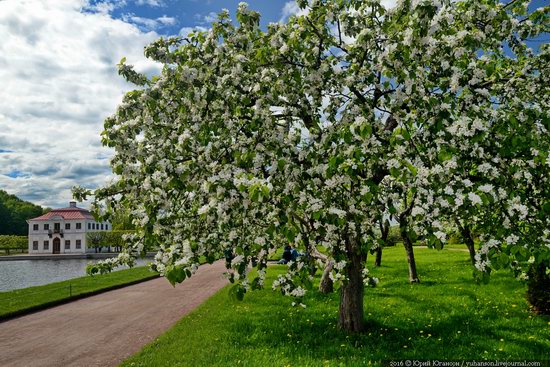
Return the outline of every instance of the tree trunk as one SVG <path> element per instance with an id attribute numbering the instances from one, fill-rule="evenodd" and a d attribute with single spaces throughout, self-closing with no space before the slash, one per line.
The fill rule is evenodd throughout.
<path id="1" fill-rule="evenodd" d="M 347 279 L 340 288 L 340 294 L 339 317 L 338 325 L 340 329 L 350 332 L 358 332 L 363 331 L 364 327 L 363 300 L 364 288 L 362 276 L 363 264 L 363 259 L 361 255 L 353 253 L 348 248 L 349 258 L 349 262 L 346 267 Z"/>
<path id="2" fill-rule="evenodd" d="M 473 266 L 474 264 L 475 266 L 475 245 L 474 240 L 469 227 L 465 224 L 462 229 L 462 235 L 464 239 L 466 245 L 469 251 L 470 258 Z"/>
<path id="3" fill-rule="evenodd" d="M 475 253 L 476 255 L 475 249 L 475 245 L 472 237 L 466 237 L 465 239 L 466 245 L 468 249 L 470 257 L 473 266 L 474 265 L 475 267 Z"/>
<path id="4" fill-rule="evenodd" d="M 375 267 L 379 267 L 381 266 L 382 252 L 382 248 L 383 247 L 379 246 L 376 251 L 376 256 L 374 265 Z"/>
<path id="5" fill-rule="evenodd" d="M 472 263 L 475 267 L 475 245 L 473 237 L 470 228 L 467 224 L 462 225 L 460 221 L 456 216 L 455 218 L 455 222 L 468 249 L 470 257 Z"/>
<path id="6" fill-rule="evenodd" d="M 544 315 L 550 315 L 550 277 L 547 273 L 547 269 L 544 263 L 537 264 L 539 265 L 532 264 L 528 272 L 529 279 L 528 280 L 528 285 L 527 298 L 533 309 L 537 313 Z"/>
<path id="7" fill-rule="evenodd" d="M 329 259 L 325 265 L 325 266 L 320 282 L 319 287 L 319 291 L 324 294 L 332 293 L 334 291 L 333 282 L 329 275 L 330 275 L 331 272 L 333 268 L 334 263 L 330 260 Z"/>
<path id="8" fill-rule="evenodd" d="M 409 283 L 419 283 L 420 281 L 417 272 L 415 260 L 414 256 L 413 245 L 411 240 L 405 229 L 401 226 L 401 234 L 406 252 L 407 256 L 409 272 Z"/>
<path id="9" fill-rule="evenodd" d="M 384 245 L 387 244 L 387 238 L 389 234 L 390 224 L 388 220 L 384 221 L 381 219 L 379 222 L 379 226 L 381 233 L 381 240 L 383 241 Z M 381 246 L 380 244 L 376 250 L 376 256 L 374 266 L 376 267 L 380 267 L 381 265 L 382 251 L 382 244 Z"/>

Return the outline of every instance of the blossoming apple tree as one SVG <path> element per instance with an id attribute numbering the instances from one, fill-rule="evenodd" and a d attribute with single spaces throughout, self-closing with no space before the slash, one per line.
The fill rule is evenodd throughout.
<path id="1" fill-rule="evenodd" d="M 285 294 L 300 298 L 311 285 L 310 265 L 321 265 L 340 288 L 339 326 L 351 332 L 363 329 L 364 282 L 372 282 L 364 265 L 368 251 L 377 240 L 377 223 L 404 208 L 404 198 L 414 203 L 408 214 L 414 219 L 403 230 L 426 236 L 433 245 L 445 240 L 440 219 L 457 211 L 464 212 L 485 236 L 477 267 L 486 272 L 498 257 L 500 265 L 510 265 L 503 255 L 518 257 L 517 267 L 532 254 L 536 262 L 548 264 L 548 175 L 549 47 L 542 47 L 537 54 L 526 47 L 525 40 L 548 29 L 548 8 L 527 14 L 522 0 L 506 6 L 495 0 L 429 1 L 402 1 L 389 11 L 376 0 L 299 0 L 305 14 L 261 29 L 259 14 L 240 3 L 235 24 L 224 10 L 209 31 L 155 41 L 145 49 L 146 56 L 163 64 L 162 74 L 149 80 L 121 61 L 119 73 L 140 87 L 128 93 L 114 115 L 106 120 L 102 143 L 116 150 L 111 163 L 117 180 L 93 192 L 97 214 L 106 218 L 119 208 L 129 208 L 137 231 L 129 240 L 131 245 L 118 259 L 98 266 L 102 269 L 129 262 L 147 250 L 159 249 L 153 266 L 173 284 L 193 275 L 201 255 L 212 261 L 228 248 L 234 252 L 231 277 L 236 295 L 263 286 L 268 254 L 290 242 L 309 254 L 289 264 L 287 273 L 272 284 Z M 257 259 L 257 276 L 250 280 L 248 263 Z M 91 192 L 77 187 L 74 194 L 83 199 Z M 400 193 L 388 201 L 390 187 L 399 187 Z"/>

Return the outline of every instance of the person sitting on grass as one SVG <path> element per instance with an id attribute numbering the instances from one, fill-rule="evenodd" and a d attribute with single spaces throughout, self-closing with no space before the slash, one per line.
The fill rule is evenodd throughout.
<path id="1" fill-rule="evenodd" d="M 299 256 L 303 256 L 304 255 L 300 253 L 293 247 L 292 246 L 291 255 L 291 261 L 296 261 Z"/>
<path id="2" fill-rule="evenodd" d="M 281 260 L 279 260 L 278 264 L 286 264 L 290 261 L 292 260 L 292 249 L 290 245 L 286 245 L 284 248 L 283 254 Z"/>

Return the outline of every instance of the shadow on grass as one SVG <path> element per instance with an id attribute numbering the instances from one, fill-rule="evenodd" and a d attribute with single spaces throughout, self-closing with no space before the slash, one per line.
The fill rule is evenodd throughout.
<path id="1" fill-rule="evenodd" d="M 303 309 L 290 308 L 283 303 L 268 315 L 264 314 L 247 313 L 247 317 L 228 320 L 227 326 L 232 332 L 229 343 L 238 343 L 240 348 L 250 348 L 254 350 L 285 349 L 293 356 L 295 362 L 306 356 L 319 362 L 343 359 L 349 363 L 368 361 L 380 361 L 393 358 L 446 359 L 450 360 L 474 358 L 480 359 L 487 358 L 516 359 L 523 358 L 539 360 L 547 357 L 548 341 L 525 338 L 523 329 L 515 323 L 503 323 L 501 314 L 484 312 L 480 315 L 469 314 L 463 310 L 457 315 L 456 305 L 442 305 L 428 300 L 420 301 L 413 296 L 399 295 L 383 295 L 383 297 L 397 297 L 400 308 L 411 309 L 410 323 L 400 314 L 394 314 L 390 311 L 387 315 L 382 315 L 378 312 L 366 315 L 366 332 L 359 334 L 348 334 L 339 330 L 336 325 L 337 295 L 324 296 L 316 295 L 316 309 L 313 313 Z M 436 313 L 446 315 L 436 320 L 418 314 L 418 310 L 435 310 Z M 274 308 L 273 303 L 259 298 L 252 301 L 256 304 L 265 302 L 266 307 Z M 466 297 L 475 302 L 476 296 L 471 291 Z M 323 301 L 324 307 L 320 310 L 318 301 Z"/>
<path id="2" fill-rule="evenodd" d="M 467 253 L 446 254 L 441 252 L 419 251 L 419 261 L 423 283 L 411 285 L 407 282 L 407 269 L 401 252 L 397 249 L 385 255 L 386 265 L 370 270 L 381 279 L 380 287 L 365 289 L 365 310 L 366 332 L 359 334 L 348 334 L 337 329 L 338 293 L 323 295 L 315 291 L 308 292 L 303 301 L 308 307 L 290 307 L 292 300 L 270 290 L 270 282 L 285 270 L 283 266 L 271 266 L 265 290 L 247 293 L 243 302 L 231 301 L 228 287 L 182 320 L 172 329 L 123 365 L 130 366 L 208 366 L 212 365 L 283 366 L 349 366 L 375 364 L 391 359 L 487 360 L 543 360 L 550 348 L 549 318 L 530 315 L 525 300 L 525 287 L 508 275 L 495 275 L 489 285 L 478 285 L 473 282 Z"/>

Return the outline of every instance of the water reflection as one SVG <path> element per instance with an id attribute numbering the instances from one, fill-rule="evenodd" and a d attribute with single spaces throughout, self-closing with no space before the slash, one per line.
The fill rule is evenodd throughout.
<path id="1" fill-rule="evenodd" d="M 75 259 L 63 259 L 61 260 L 32 260 L 10 261 L 0 261 L 0 292 L 29 287 L 47 284 L 74 278 L 81 277 L 86 275 L 85 269 L 87 264 L 96 262 L 99 260 Z M 151 261 L 151 259 L 139 259 L 136 265 L 145 265 Z M 116 270 L 120 270 L 127 267 L 121 267 Z"/>

